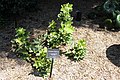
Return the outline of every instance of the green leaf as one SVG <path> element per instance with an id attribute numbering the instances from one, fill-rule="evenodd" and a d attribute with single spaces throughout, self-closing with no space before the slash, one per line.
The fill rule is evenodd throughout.
<path id="1" fill-rule="evenodd" d="M 117 16 L 116 20 L 116 24 L 119 28 L 120 26 L 120 14 L 118 15 Z"/>
<path id="2" fill-rule="evenodd" d="M 20 38 L 16 38 L 18 39 L 14 39 L 16 43 L 18 43 L 20 46 L 24 43 L 20 40 L 23 40 Z"/>
<path id="3" fill-rule="evenodd" d="M 17 34 L 18 32 L 18 35 L 24 35 L 26 30 L 23 28 L 17 28 L 16 31 Z"/>
<path id="4" fill-rule="evenodd" d="M 61 5 L 61 11 L 65 12 L 63 13 L 71 12 L 72 11 L 72 7 L 73 5 L 68 3 L 66 4 Z"/>
<path id="5" fill-rule="evenodd" d="M 111 13 L 115 11 L 116 7 L 116 2 L 114 1 L 108 0 L 104 3 L 103 7 L 104 9 L 107 13 Z"/>
<path id="6" fill-rule="evenodd" d="M 107 24 L 109 26 L 111 26 L 113 22 L 112 21 L 111 19 L 107 19 L 105 20 L 105 24 Z"/>
<path id="7" fill-rule="evenodd" d="M 67 25 L 67 27 L 66 25 L 64 29 L 67 33 L 71 33 L 71 34 L 74 32 L 74 28 L 71 26 Z"/>

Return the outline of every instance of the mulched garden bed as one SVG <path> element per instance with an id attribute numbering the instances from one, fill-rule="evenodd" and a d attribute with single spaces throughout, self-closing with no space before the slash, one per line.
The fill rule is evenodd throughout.
<path id="1" fill-rule="evenodd" d="M 99 1 L 91 0 L 90 1 L 86 0 L 82 0 L 80 1 L 76 0 L 73 2 L 74 8 L 73 6 L 74 10 L 72 14 L 74 16 L 76 10 L 80 9 L 83 13 L 82 21 L 78 22 L 74 21 L 74 26 L 76 30 L 73 35 L 76 40 L 79 39 L 85 39 L 87 42 L 87 51 L 86 55 L 84 59 L 78 62 L 72 61 L 63 55 L 62 54 L 59 58 L 55 59 L 52 78 L 54 80 L 120 80 L 120 35 L 120 31 L 116 32 L 114 32 L 108 31 L 104 29 L 100 29 L 98 24 L 91 23 L 91 20 L 88 20 L 85 15 L 90 11 L 93 6 L 99 4 L 100 2 Z M 22 60 L 18 58 L 12 53 L 11 52 L 11 45 L 10 41 L 14 36 L 15 31 L 14 30 L 14 24 L 12 24 L 7 27 L 0 30 L 0 80 L 43 80 L 42 78 L 31 74 L 33 71 L 31 65 L 25 61 Z M 19 18 L 18 25 L 20 26 L 24 26 L 27 30 L 32 32 L 36 37 L 40 34 L 44 33 L 46 29 L 49 24 L 48 24 L 52 19 L 56 19 L 58 12 L 59 14 L 60 5 L 67 2 L 68 1 L 53 1 L 49 2 L 46 0 L 42 2 L 41 2 L 39 6 L 40 6 L 38 11 L 24 14 L 20 20 Z"/>

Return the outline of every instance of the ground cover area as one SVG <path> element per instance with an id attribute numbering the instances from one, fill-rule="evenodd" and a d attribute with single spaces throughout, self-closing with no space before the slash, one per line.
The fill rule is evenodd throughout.
<path id="1" fill-rule="evenodd" d="M 76 10 L 80 9 L 83 13 L 81 22 L 76 22 L 74 19 L 74 26 L 76 30 L 73 35 L 76 40 L 81 39 L 85 39 L 87 42 L 87 51 L 86 55 L 84 59 L 77 62 L 73 61 L 72 61 L 63 55 L 56 59 L 55 60 L 53 69 L 52 80 L 120 80 L 120 31 L 114 32 L 99 28 L 99 24 L 92 23 L 92 20 L 89 20 L 86 16 L 86 14 L 92 10 L 90 9 L 96 5 L 100 4 L 101 1 L 89 0 L 91 1 L 85 0 L 76 0 L 70 2 L 73 3 L 73 9 L 72 15 L 74 16 Z M 27 62 L 22 60 L 22 59 L 17 58 L 15 54 L 11 52 L 11 39 L 13 39 L 15 32 L 14 27 L 14 23 L 13 23 L 4 28 L 0 29 L 0 80 L 44 80 L 42 79 L 44 78 L 33 75 L 32 72 L 33 72 L 31 64 L 27 63 Z M 28 13 L 26 13 L 19 18 L 18 19 L 18 26 L 21 26 L 26 27 L 27 30 L 33 33 L 34 36 L 36 37 L 40 34 L 44 33 L 47 28 L 48 24 L 52 19 L 56 19 L 57 15 L 58 14 L 60 9 L 60 5 L 64 3 L 67 3 L 67 1 L 52 1 L 50 2 L 46 0 L 40 2 L 39 6 L 39 10 L 34 12 Z M 64 46 L 63 50 L 66 49 Z"/>

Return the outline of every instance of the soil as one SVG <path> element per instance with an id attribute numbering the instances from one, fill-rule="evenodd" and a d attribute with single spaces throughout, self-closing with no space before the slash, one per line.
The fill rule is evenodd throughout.
<path id="1" fill-rule="evenodd" d="M 86 55 L 84 59 L 76 62 L 69 59 L 66 56 L 62 55 L 59 58 L 55 59 L 54 65 L 53 68 L 52 80 L 120 80 L 120 31 L 114 32 L 99 28 L 99 24 L 92 23 L 92 21 L 86 18 L 87 13 L 89 13 L 93 7 L 101 3 L 101 0 L 75 0 L 76 1 L 68 0 L 74 5 L 73 7 L 74 9 L 72 15 L 75 16 L 75 12 L 79 9 L 82 13 L 82 19 L 79 23 L 74 20 L 74 24 L 73 24 L 76 29 L 76 30 L 73 35 L 75 39 L 76 40 L 81 39 L 85 39 L 87 42 L 87 51 Z M 11 23 L 11 24 L 4 28 L 0 30 L 0 80 L 43 80 L 43 78 L 35 75 L 31 74 L 33 72 L 32 67 L 30 64 L 16 57 L 14 53 L 11 52 L 11 42 L 9 42 L 13 39 L 15 32 L 15 30 L 14 23 Z M 18 18 L 18 26 L 23 26 L 35 36 L 37 37 L 40 34 L 44 33 L 47 28 L 48 24 L 52 19 L 56 20 L 58 14 L 60 9 L 60 5 L 69 1 L 67 0 L 61 1 L 57 1 L 49 0 L 51 1 L 44 0 L 39 3 L 39 10 L 30 13 L 26 13 Z"/>

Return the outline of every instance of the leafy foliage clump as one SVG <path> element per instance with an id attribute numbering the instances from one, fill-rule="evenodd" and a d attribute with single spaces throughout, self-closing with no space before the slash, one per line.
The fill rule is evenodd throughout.
<path id="1" fill-rule="evenodd" d="M 29 34 L 25 29 L 21 28 L 17 28 L 16 31 L 15 39 L 12 40 L 12 45 L 14 50 L 13 51 L 17 53 L 18 57 L 20 57 L 30 62 L 34 68 L 38 70 L 40 72 L 40 76 L 44 76 L 48 74 L 50 72 L 50 68 L 51 60 L 46 58 L 47 50 L 47 48 L 60 48 L 58 47 L 64 44 L 67 44 L 73 40 L 72 33 L 73 35 L 74 27 L 72 25 L 73 21 L 72 23 L 73 18 L 71 17 L 70 13 L 72 10 L 72 4 L 66 3 L 68 4 L 63 4 L 61 7 L 61 11 L 59 15 L 58 13 L 58 20 L 60 23 L 60 27 L 56 27 L 56 23 L 57 24 L 53 19 L 49 24 L 48 29 L 45 34 L 42 35 L 37 38 L 35 38 L 31 40 Z M 74 58 L 76 60 L 84 59 L 83 58 L 84 56 L 86 51 L 85 50 L 86 44 L 84 40 L 81 40 L 77 43 L 76 43 L 72 49 L 71 51 L 71 49 L 65 54 L 67 55 Z M 72 54 L 74 55 L 71 55 Z"/>
<path id="2" fill-rule="evenodd" d="M 68 3 L 66 4 L 61 5 L 61 11 L 58 15 L 58 19 L 60 23 L 60 27 L 58 28 L 57 29 L 56 24 L 54 20 L 51 22 L 48 28 L 48 30 L 44 36 L 46 41 L 47 47 L 50 47 L 55 48 L 61 45 L 61 44 L 65 44 L 69 43 L 72 39 L 72 34 L 74 30 L 74 27 L 72 25 L 73 21 L 72 23 L 73 18 L 71 17 L 70 12 L 72 11 L 72 7 L 73 5 Z"/>
<path id="3" fill-rule="evenodd" d="M 73 8 L 71 7 L 74 5 L 67 3 L 69 4 L 63 4 L 61 7 L 61 11 L 58 15 L 58 20 L 60 21 L 61 27 L 59 28 L 59 32 L 61 39 L 62 42 L 63 40 L 63 43 L 67 43 L 72 40 L 72 34 L 74 31 L 74 27 L 72 26 L 73 22 L 72 19 L 73 21 L 73 17 L 71 17 L 70 12 L 72 12 Z"/>
<path id="4" fill-rule="evenodd" d="M 102 20 L 105 20 L 103 21 L 104 23 L 107 27 L 107 29 L 111 30 L 112 29 L 116 29 L 120 28 L 120 15 L 119 17 L 120 13 L 120 0 L 106 0 L 105 2 L 100 5 L 96 7 L 95 6 L 95 11 L 93 15 L 92 14 L 93 18 L 95 15 L 95 18 L 102 18 Z"/>
<path id="5" fill-rule="evenodd" d="M 50 59 L 47 59 L 46 56 L 47 52 L 47 48 L 42 45 L 42 42 L 40 38 L 33 39 L 33 41 L 30 41 L 29 34 L 30 33 L 26 32 L 26 30 L 22 28 L 18 28 L 17 30 L 16 28 L 16 33 L 15 38 L 16 39 L 12 40 L 12 46 L 14 50 L 13 50 L 17 55 L 19 57 L 25 60 L 26 60 L 32 64 L 34 68 L 38 70 L 40 73 L 39 75 L 41 76 L 48 75 L 46 74 L 50 72 L 50 63 L 51 63 Z"/>
<path id="6" fill-rule="evenodd" d="M 52 48 L 59 48 L 60 45 L 65 44 L 74 43 L 72 33 L 73 35 L 74 29 L 73 25 L 72 27 L 73 21 L 72 23 L 73 18 L 71 17 L 70 12 L 72 12 L 72 6 L 74 5 L 67 3 L 69 4 L 63 4 L 61 7 L 61 11 L 58 15 L 58 20 L 60 23 L 60 27 L 58 28 L 57 29 L 56 24 L 54 20 L 51 20 L 53 21 L 49 24 L 48 31 L 47 30 L 46 34 L 44 34 L 44 41 L 47 47 Z M 73 58 L 73 59 L 78 61 L 79 60 L 84 58 L 86 51 L 86 45 L 85 40 L 81 40 L 77 43 L 75 43 L 74 47 L 71 48 L 73 49 L 69 49 L 66 54 L 66 56 Z"/>
<path id="7" fill-rule="evenodd" d="M 52 21 L 49 25 L 47 32 L 43 35 L 44 37 L 44 41 L 45 43 L 44 44 L 49 48 L 55 48 L 61 44 L 61 42 L 59 38 L 60 38 L 59 32 L 57 28 L 56 29 L 56 24 L 54 20 L 52 20 Z"/>
<path id="8" fill-rule="evenodd" d="M 69 50 L 68 48 L 68 51 L 64 54 L 70 58 L 72 58 L 72 59 L 77 61 L 83 59 L 85 57 L 86 53 L 86 41 L 84 40 L 79 40 L 77 44 L 76 42 Z"/>
<path id="9" fill-rule="evenodd" d="M 22 28 L 18 28 L 17 30 L 16 28 L 16 33 L 15 38 L 12 42 L 13 45 L 12 46 L 14 50 L 12 51 L 17 52 L 18 57 L 19 56 L 24 56 L 21 58 L 25 59 L 28 59 L 29 58 L 29 54 L 28 53 L 30 45 L 29 40 L 29 34 L 30 33 L 26 32 L 26 30 Z"/>

